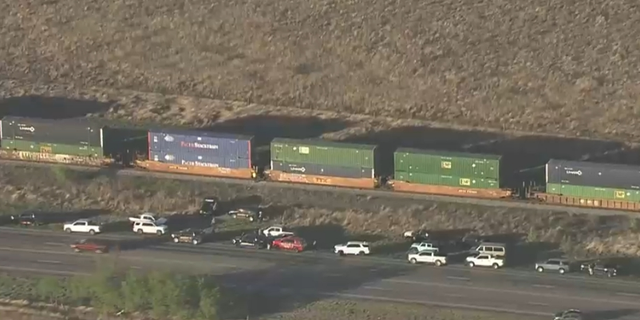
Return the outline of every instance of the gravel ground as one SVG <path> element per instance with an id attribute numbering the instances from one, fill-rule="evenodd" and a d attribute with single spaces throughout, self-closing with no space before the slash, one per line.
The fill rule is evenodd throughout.
<path id="1" fill-rule="evenodd" d="M 89 88 L 103 87 L 207 97 L 222 100 L 408 119 L 420 118 L 451 124 L 587 136 L 637 137 L 637 103 L 640 98 L 638 29 L 639 12 L 634 1 L 595 0 L 550 2 L 545 0 L 489 1 L 349 1 L 317 0 L 304 2 L 276 0 L 254 1 L 242 0 L 173 2 L 168 0 L 91 2 L 37 0 L 18 2 L 3 0 L 0 5 L 2 31 L 0 77 L 20 79 L 41 83 L 77 83 Z M 178 117 L 193 117 L 194 112 L 164 105 L 156 109 L 139 108 L 141 113 L 152 111 L 159 118 L 168 113 Z M 218 110 L 214 106 L 198 112 L 213 114 Z"/>

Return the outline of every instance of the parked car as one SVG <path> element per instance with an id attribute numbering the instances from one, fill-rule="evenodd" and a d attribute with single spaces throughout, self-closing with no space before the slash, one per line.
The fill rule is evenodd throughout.
<path id="1" fill-rule="evenodd" d="M 564 274 L 571 271 L 571 264 L 569 260 L 563 259 L 549 259 L 543 262 L 536 263 L 535 267 L 536 271 L 541 273 L 547 271 L 554 271 L 559 273 Z"/>
<path id="2" fill-rule="evenodd" d="M 168 226 L 163 224 L 158 224 L 154 222 L 148 221 L 140 221 L 134 223 L 133 227 L 133 231 L 139 234 L 154 234 L 161 235 L 165 234 L 168 230 Z"/>
<path id="3" fill-rule="evenodd" d="M 98 253 L 105 253 L 109 252 L 110 247 L 109 243 L 103 240 L 93 239 L 83 239 L 71 244 L 71 248 L 76 252 L 83 252 L 88 251 Z"/>
<path id="4" fill-rule="evenodd" d="M 141 222 L 152 222 L 158 225 L 167 223 L 167 218 L 160 218 L 154 215 L 149 213 L 145 213 L 138 216 L 130 217 L 128 218 L 130 222 L 134 223 Z"/>
<path id="5" fill-rule="evenodd" d="M 88 233 L 92 235 L 97 233 L 101 233 L 101 225 L 91 220 L 81 219 L 74 222 L 63 224 L 63 230 L 68 233 L 74 233 L 72 232 L 81 233 Z"/>
<path id="6" fill-rule="evenodd" d="M 172 234 L 171 235 L 174 243 L 192 243 L 193 245 L 197 245 L 202 243 L 212 236 L 214 232 L 213 228 L 201 229 L 189 228 L 187 229 L 181 230 Z"/>
<path id="7" fill-rule="evenodd" d="M 201 207 L 199 211 L 198 210 L 199 214 L 204 215 L 215 215 L 218 211 L 218 205 L 219 201 L 217 198 L 213 197 L 208 197 L 203 199 Z"/>
<path id="8" fill-rule="evenodd" d="M 555 314 L 553 319 L 556 320 L 583 320 L 582 312 L 580 310 L 574 309 L 567 309 L 569 310 L 562 311 Z"/>
<path id="9" fill-rule="evenodd" d="M 14 216 L 14 215 L 11 216 L 11 220 L 18 224 L 25 226 L 33 225 L 36 226 L 42 224 L 42 222 L 39 218 L 37 214 L 32 212 L 24 212 L 22 213 Z"/>
<path id="10" fill-rule="evenodd" d="M 370 250 L 369 243 L 364 241 L 351 241 L 343 244 L 339 244 L 334 246 L 334 252 L 340 256 L 349 255 L 370 255 Z"/>
<path id="11" fill-rule="evenodd" d="M 263 235 L 268 237 L 272 237 L 276 238 L 277 237 L 294 236 L 294 232 L 287 230 L 285 227 L 281 226 L 272 226 L 261 231 Z"/>
<path id="12" fill-rule="evenodd" d="M 403 238 L 407 239 L 411 239 L 411 241 L 415 242 L 419 241 L 423 241 L 429 238 L 429 233 L 425 230 L 416 230 L 414 231 L 405 231 L 403 234 Z"/>
<path id="13" fill-rule="evenodd" d="M 413 254 L 408 254 L 407 258 L 410 263 L 414 264 L 421 263 L 434 264 L 437 266 L 442 266 L 447 264 L 447 257 L 443 255 L 439 255 L 437 250 L 426 250 Z"/>
<path id="14" fill-rule="evenodd" d="M 275 239 L 269 244 L 267 246 L 268 249 L 273 249 L 290 250 L 298 252 L 302 252 L 308 248 L 307 242 L 303 239 L 299 237 L 291 236 L 286 236 L 286 237 Z"/>
<path id="15" fill-rule="evenodd" d="M 485 267 L 491 267 L 495 269 L 500 268 L 504 266 L 504 260 L 501 256 L 496 256 L 484 253 L 475 256 L 467 257 L 466 260 L 466 264 L 470 267 L 480 266 Z"/>
<path id="16" fill-rule="evenodd" d="M 227 212 L 228 215 L 235 219 L 246 219 L 252 222 L 259 222 L 263 221 L 263 207 L 259 206 L 247 206 L 243 207 L 238 207 Z"/>
<path id="17" fill-rule="evenodd" d="M 431 242 L 416 242 L 418 243 L 413 243 L 410 248 L 415 248 L 419 251 L 428 250 L 434 250 L 439 251 L 439 248 Z"/>
<path id="18" fill-rule="evenodd" d="M 232 243 L 238 247 L 250 247 L 258 249 L 263 249 L 268 247 L 269 241 L 265 237 L 258 234 L 245 234 L 240 236 L 233 239 Z"/>
<path id="19" fill-rule="evenodd" d="M 603 275 L 609 277 L 614 277 L 618 275 L 619 271 L 619 266 L 609 261 L 603 260 L 598 260 L 582 263 L 580 269 L 589 273 L 590 276 Z"/>

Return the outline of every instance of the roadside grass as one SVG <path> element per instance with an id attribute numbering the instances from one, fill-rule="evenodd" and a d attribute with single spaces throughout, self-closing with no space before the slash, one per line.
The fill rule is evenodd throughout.
<path id="1" fill-rule="evenodd" d="M 195 319 L 212 320 L 246 314 L 246 307 L 242 305 L 243 300 L 236 294 L 215 284 L 212 279 L 206 276 L 185 275 L 162 271 L 154 271 L 142 273 L 131 271 L 125 272 L 106 264 L 89 276 L 59 277 L 47 276 L 17 277 L 7 274 L 0 274 L 0 297 L 6 302 L 10 300 L 15 305 L 15 301 L 22 301 L 25 306 L 37 309 L 46 309 L 56 310 L 67 313 L 81 309 L 88 315 L 113 316 L 121 312 L 125 318 L 152 319 Z"/>
<path id="2" fill-rule="evenodd" d="M 69 169 L 53 171 L 49 168 L 22 166 L 2 166 L 0 197 L 5 208 L 64 208 L 68 210 L 102 210 L 110 214 L 99 217 L 108 221 L 124 220 L 127 216 L 148 212 L 164 215 L 171 214 L 185 214 L 195 212 L 204 197 L 215 196 L 225 202 L 252 197 L 273 205 L 274 210 L 269 213 L 269 220 L 262 223 L 252 223 L 239 219 L 226 219 L 219 229 L 232 232 L 280 224 L 301 230 L 315 240 L 328 246 L 344 240 L 368 239 L 373 245 L 395 254 L 407 249 L 401 233 L 408 230 L 424 229 L 443 234 L 468 230 L 473 233 L 491 236 L 520 235 L 529 245 L 530 255 L 542 258 L 550 251 L 561 252 L 572 257 L 617 256 L 640 257 L 640 250 L 636 245 L 640 239 L 640 222 L 633 216 L 593 216 L 541 210 L 530 210 L 501 207 L 485 207 L 476 205 L 390 198 L 383 199 L 365 198 L 329 192 L 268 188 L 261 185 L 235 185 L 216 182 L 181 180 L 79 173 Z M 36 179 L 25 179 L 25 177 L 40 177 Z"/>

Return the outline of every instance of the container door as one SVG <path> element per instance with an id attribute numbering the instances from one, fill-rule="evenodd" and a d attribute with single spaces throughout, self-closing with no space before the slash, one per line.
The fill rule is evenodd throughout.
<path id="1" fill-rule="evenodd" d="M 40 149 L 40 153 L 49 154 L 52 152 L 52 148 L 49 146 L 41 146 Z"/>

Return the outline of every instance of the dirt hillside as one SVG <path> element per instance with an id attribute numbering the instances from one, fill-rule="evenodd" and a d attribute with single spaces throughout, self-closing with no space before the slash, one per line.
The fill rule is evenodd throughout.
<path id="1" fill-rule="evenodd" d="M 639 47 L 640 14 L 634 1 L 595 0 L 591 1 L 421 1 L 357 1 L 315 0 L 302 2 L 277 0 L 253 1 L 138 1 L 80 2 L 69 0 L 39 0 L 18 2 L 2 0 L 0 4 L 1 51 L 0 78 L 25 80 L 34 83 L 70 83 L 88 88 L 115 88 L 206 97 L 252 104 L 271 105 L 398 118 L 426 119 L 450 125 L 465 125 L 524 131 L 551 132 L 585 136 L 636 138 L 637 107 L 640 100 Z M 184 111 L 177 105 L 167 104 L 155 112 L 180 118 Z M 202 113 L 215 114 L 220 106 L 211 106 Z"/>

